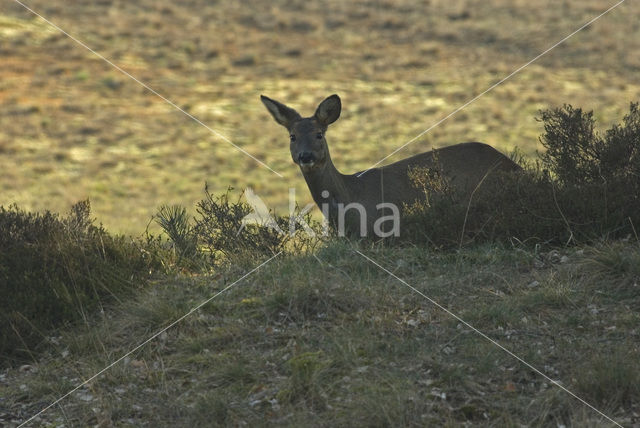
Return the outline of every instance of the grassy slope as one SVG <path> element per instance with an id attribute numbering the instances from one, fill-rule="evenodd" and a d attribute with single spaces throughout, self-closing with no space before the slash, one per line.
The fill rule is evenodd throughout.
<path id="1" fill-rule="evenodd" d="M 340 92 L 346 105 L 342 119 L 330 133 L 334 158 L 344 172 L 365 168 L 516 68 L 602 10 L 601 1 L 537 2 L 490 1 L 479 7 L 463 1 L 434 1 L 417 11 L 414 2 L 331 2 L 323 8 L 312 2 L 259 2 L 249 9 L 226 2 L 207 6 L 193 1 L 184 6 L 162 1 L 87 4 L 69 9 L 56 0 L 29 4 L 284 174 L 285 180 L 270 180 L 270 173 L 243 156 L 10 2 L 0 3 L 0 171 L 1 205 L 17 201 L 26 208 L 66 211 L 71 203 L 88 196 L 109 230 L 139 233 L 158 204 L 175 202 L 192 206 L 207 179 L 214 191 L 251 185 L 274 206 L 281 206 L 290 184 L 306 195 L 301 177 L 290 162 L 283 133 L 267 115 L 257 98 L 263 92 L 309 112 L 327 93 Z M 443 313 L 346 247 L 335 243 L 316 255 L 278 259 L 45 414 L 42 420 L 74 425 L 97 424 L 168 426 L 221 424 L 356 425 L 546 425 L 603 426 L 602 418 Z M 639 424 L 638 253 L 635 246 L 622 244 L 560 254 L 485 247 L 447 256 L 418 250 L 364 250 L 389 269 L 625 425 Z M 567 102 L 596 111 L 603 126 L 619 121 L 629 102 L 640 98 L 637 4 L 630 2 L 407 148 L 406 155 L 460 140 L 485 140 L 504 150 L 517 146 L 527 153 L 535 151 L 540 127 L 533 119 L 537 110 Z M 101 321 L 60 332 L 50 357 L 33 366 L 0 374 L 0 419 L 21 421 L 139 343 L 142 338 L 180 316 L 252 267 L 241 266 L 214 276 L 167 278 L 133 302 L 112 308 Z"/>
<path id="2" fill-rule="evenodd" d="M 289 186 L 296 187 L 302 206 L 309 200 L 303 180 L 288 155 L 286 134 L 269 117 L 257 97 L 264 92 L 309 114 L 323 97 L 337 91 L 344 99 L 344 117 L 329 131 L 333 157 L 340 170 L 353 173 L 372 164 L 517 68 L 603 10 L 601 0 L 566 1 L 559 9 L 553 1 L 520 2 L 495 0 L 478 4 L 462 1 L 407 2 L 258 2 L 247 8 L 232 3 L 147 1 L 118 3 L 100 2 L 65 8 L 63 1 L 32 1 L 31 6 L 283 174 L 280 179 L 39 20 L 11 1 L 0 4 L 0 174 L 1 204 L 17 202 L 26 209 L 49 209 L 65 212 L 73 202 L 90 197 L 95 213 L 111 231 L 138 234 L 161 203 L 180 203 L 189 207 L 200 198 L 205 180 L 216 194 L 230 186 L 240 188 L 251 186 L 272 205 L 284 212 Z M 569 103 L 598 111 L 603 126 L 620 120 L 630 101 L 640 99 L 640 39 L 635 21 L 639 5 L 630 1 L 424 136 L 388 161 L 457 141 L 482 140 L 508 151 L 516 147 L 531 155 L 539 146 L 540 125 L 533 119 L 539 109 Z"/>
<path id="3" fill-rule="evenodd" d="M 463 423 L 480 426 L 609 426 L 603 418 L 360 256 L 348 245 L 333 243 L 313 255 L 276 259 L 228 291 L 43 415 L 39 422 L 83 426 L 95 424 L 134 426 L 286 425 L 291 426 L 457 426 Z M 536 253 L 522 248 L 481 247 L 454 254 L 438 254 L 416 249 L 388 250 L 361 248 L 368 256 L 624 425 L 637 425 L 640 399 L 640 369 L 638 285 L 640 261 L 636 245 L 618 244 L 563 252 Z M 6 421 L 19 420 L 33 413 L 132 348 L 160 326 L 166 325 L 240 276 L 252 266 L 233 268 L 223 275 L 165 280 L 135 301 L 115 307 L 94 326 L 63 332 L 50 356 L 30 370 L 12 370 L 4 374 L 0 386 Z"/>

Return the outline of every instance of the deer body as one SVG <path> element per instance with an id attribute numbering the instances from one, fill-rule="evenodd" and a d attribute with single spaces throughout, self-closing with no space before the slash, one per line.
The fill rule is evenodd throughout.
<path id="1" fill-rule="evenodd" d="M 423 190 L 415 187 L 409 176 L 409 169 L 419 167 L 431 168 L 436 166 L 433 151 L 422 153 L 385 166 L 350 175 L 340 174 L 331 160 L 325 137 L 326 128 L 340 116 L 341 104 L 338 95 L 332 95 L 320 103 L 313 117 L 303 118 L 294 110 L 262 95 L 262 101 L 277 122 L 286 127 L 290 134 L 290 148 L 293 161 L 299 165 L 314 200 L 332 226 L 350 234 L 388 236 L 391 224 L 382 225 L 383 221 L 391 222 L 393 216 L 399 215 L 404 207 L 425 198 Z M 456 190 L 465 194 L 470 194 L 486 174 L 494 170 L 518 170 L 519 166 L 492 147 L 482 143 L 470 142 L 437 149 L 437 165 Z"/>

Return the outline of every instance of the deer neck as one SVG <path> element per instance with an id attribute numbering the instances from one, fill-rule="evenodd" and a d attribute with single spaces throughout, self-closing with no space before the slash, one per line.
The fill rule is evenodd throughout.
<path id="1" fill-rule="evenodd" d="M 303 171 L 303 175 L 313 198 L 316 203 L 323 211 L 328 207 L 330 212 L 336 211 L 338 203 L 346 204 L 350 202 L 350 193 L 346 181 L 346 176 L 340 173 L 335 167 L 329 157 L 324 166 L 321 168 L 306 172 Z"/>

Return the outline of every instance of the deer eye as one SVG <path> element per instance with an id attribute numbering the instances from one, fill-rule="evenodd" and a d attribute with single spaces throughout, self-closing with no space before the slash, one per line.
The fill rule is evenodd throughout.
<path id="1" fill-rule="evenodd" d="M 320 132 L 318 132 L 316 136 L 317 139 L 321 139 L 323 138 L 323 134 Z"/>
<path id="2" fill-rule="evenodd" d="M 295 142 L 296 140 L 296 136 L 293 134 L 290 135 L 290 140 L 291 142 Z"/>

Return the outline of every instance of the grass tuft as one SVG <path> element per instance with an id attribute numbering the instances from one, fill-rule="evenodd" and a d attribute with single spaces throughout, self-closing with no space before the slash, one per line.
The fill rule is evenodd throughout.
<path id="1" fill-rule="evenodd" d="M 598 406 L 607 409 L 615 409 L 620 406 L 627 407 L 634 403 L 638 403 L 640 399 L 640 355 L 637 348 L 613 344 L 601 353 L 591 353 L 575 367 L 573 374 L 576 393 Z"/>

